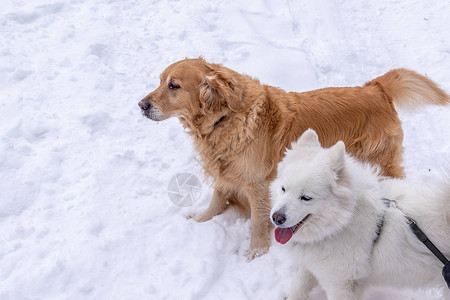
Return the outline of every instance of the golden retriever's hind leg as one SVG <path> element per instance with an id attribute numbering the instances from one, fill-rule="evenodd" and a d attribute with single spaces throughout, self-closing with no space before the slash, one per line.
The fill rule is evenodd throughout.
<path id="1" fill-rule="evenodd" d="M 358 143 L 355 143 L 348 148 L 349 153 L 364 162 L 368 162 L 374 165 L 381 166 L 380 175 L 388 177 L 399 178 L 404 178 L 405 176 L 404 170 L 402 166 L 402 161 L 403 147 L 402 143 L 403 139 L 403 133 L 399 124 L 398 126 L 390 131 L 390 133 L 383 133 L 382 137 L 365 134 L 360 138 Z"/>
<path id="2" fill-rule="evenodd" d="M 401 178 L 399 179 L 405 178 L 404 168 L 397 163 L 393 163 L 388 165 L 382 166 L 382 170 L 381 175 L 384 176 L 392 177 L 397 178 Z"/>
<path id="3" fill-rule="evenodd" d="M 211 219 L 215 216 L 221 214 L 228 207 L 228 203 L 226 198 L 224 194 L 220 191 L 216 189 L 215 189 L 211 200 L 208 208 L 202 213 L 194 217 L 194 220 L 198 222 L 203 222 L 207 221 Z"/>
<path id="4" fill-rule="evenodd" d="M 385 149 L 383 149 L 383 155 L 379 158 L 379 162 L 378 162 L 382 169 L 381 175 L 390 177 L 399 178 L 405 178 L 404 168 L 402 166 L 402 161 L 403 147 L 402 145 L 403 135 L 400 128 L 400 133 L 389 138 L 385 143 Z"/>

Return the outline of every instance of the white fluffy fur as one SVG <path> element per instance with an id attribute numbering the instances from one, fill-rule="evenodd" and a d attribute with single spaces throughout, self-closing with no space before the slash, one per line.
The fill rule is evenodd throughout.
<path id="1" fill-rule="evenodd" d="M 271 185 L 273 207 L 271 213 L 283 211 L 287 217 L 284 227 L 292 227 L 310 213 L 311 215 L 288 243 L 293 244 L 293 249 L 300 263 L 298 276 L 295 280 L 289 299 L 308 299 L 310 291 L 319 283 L 325 290 L 329 300 L 343 300 L 362 299 L 366 287 L 370 285 L 387 285 L 395 287 L 423 288 L 433 286 L 443 286 L 444 299 L 450 299 L 450 294 L 441 275 L 442 263 L 415 237 L 405 219 L 403 212 L 414 219 L 435 245 L 448 257 L 450 256 L 450 186 L 448 182 L 440 189 L 409 184 L 403 180 L 379 178 L 375 169 L 360 163 L 345 153 L 345 145 L 340 142 L 328 149 L 322 148 L 314 131 L 308 129 L 292 147 L 278 166 L 278 176 Z M 378 222 L 384 213 L 384 224 L 378 241 L 374 244 Z M 388 198 L 396 201 L 400 210 L 394 207 L 386 208 L 381 198 Z M 299 200 L 302 195 L 312 197 L 310 201 Z"/>

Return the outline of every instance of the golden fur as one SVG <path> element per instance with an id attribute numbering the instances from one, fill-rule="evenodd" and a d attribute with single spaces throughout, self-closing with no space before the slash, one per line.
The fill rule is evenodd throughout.
<path id="1" fill-rule="evenodd" d="M 328 147 L 340 140 L 344 141 L 347 151 L 360 160 L 379 165 L 384 176 L 403 177 L 402 158 L 402 128 L 393 104 L 414 107 L 424 104 L 449 104 L 449 96 L 430 80 L 410 70 L 396 69 L 359 87 L 327 88 L 301 93 L 287 92 L 278 88 L 260 84 L 258 80 L 235 72 L 221 65 L 208 63 L 203 58 L 182 60 L 171 65 L 162 73 L 160 86 L 139 103 L 146 116 L 157 121 L 176 116 L 194 139 L 195 148 L 200 154 L 206 174 L 214 178 L 214 192 L 209 208 L 203 213 L 194 218 L 202 223 L 221 213 L 230 205 L 236 205 L 251 215 L 252 235 L 249 255 L 250 259 L 267 251 L 270 244 L 269 232 L 271 227 L 270 214 L 269 183 L 275 178 L 277 164 L 283 158 L 286 148 L 308 128 L 315 129 L 323 146 Z"/>

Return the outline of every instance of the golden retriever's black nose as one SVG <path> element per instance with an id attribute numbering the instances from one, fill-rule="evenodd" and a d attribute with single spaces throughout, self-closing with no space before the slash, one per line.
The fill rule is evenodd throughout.
<path id="1" fill-rule="evenodd" d="M 274 212 L 272 216 L 272 221 L 273 219 L 274 224 L 279 225 L 281 225 L 285 223 L 286 221 L 286 217 L 284 213 L 278 212 Z"/>
<path id="2" fill-rule="evenodd" d="M 141 100 L 138 104 L 141 109 L 144 110 L 149 110 L 147 109 L 151 108 L 151 104 L 143 100 Z"/>

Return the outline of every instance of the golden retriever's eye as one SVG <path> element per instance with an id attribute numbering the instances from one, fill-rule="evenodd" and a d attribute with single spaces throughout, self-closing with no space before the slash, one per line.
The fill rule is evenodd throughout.
<path id="1" fill-rule="evenodd" d="M 169 84 L 168 88 L 172 90 L 178 89 L 181 87 L 177 84 L 173 83 L 169 83 Z"/>
<path id="2" fill-rule="evenodd" d="M 285 187 L 283 186 L 281 186 L 282 193 L 286 192 L 285 191 Z"/>

